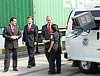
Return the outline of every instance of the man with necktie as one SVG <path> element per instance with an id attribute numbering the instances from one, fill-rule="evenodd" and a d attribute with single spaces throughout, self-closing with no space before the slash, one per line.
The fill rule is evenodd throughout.
<path id="1" fill-rule="evenodd" d="M 3 34 L 4 39 L 5 37 L 5 53 L 4 66 L 4 72 L 7 72 L 9 68 L 10 64 L 10 55 L 12 52 L 13 57 L 12 55 L 13 63 L 13 71 L 18 71 L 17 66 L 17 53 L 18 43 L 18 39 L 21 38 L 21 33 L 19 29 L 16 25 L 17 20 L 15 19 L 17 18 L 13 17 L 10 19 L 10 24 L 9 25 L 4 27 Z"/>
<path id="2" fill-rule="evenodd" d="M 46 18 L 47 24 L 43 25 L 42 28 L 42 42 L 44 43 L 45 47 L 45 54 L 48 61 L 49 63 L 49 57 L 50 53 L 49 55 L 48 51 L 50 44 L 50 35 L 52 31 L 51 26 L 53 25 L 52 21 L 52 17 L 51 16 L 47 16 Z M 48 72 L 49 72 L 49 71 L 48 70 Z"/>
<path id="3" fill-rule="evenodd" d="M 32 23 L 33 21 L 33 20 L 32 16 L 28 16 L 30 17 L 27 17 L 28 24 L 24 26 L 24 30 L 23 34 L 22 43 L 24 46 L 24 42 L 26 44 L 28 52 L 29 57 L 28 64 L 27 68 L 31 68 L 35 66 L 36 64 L 35 65 L 34 51 L 34 47 L 37 43 L 38 33 L 38 29 L 37 25 L 36 25 Z"/>

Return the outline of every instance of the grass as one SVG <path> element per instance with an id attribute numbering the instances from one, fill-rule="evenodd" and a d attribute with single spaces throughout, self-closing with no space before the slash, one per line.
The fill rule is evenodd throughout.
<path id="1" fill-rule="evenodd" d="M 26 46 L 22 46 L 18 48 L 18 50 L 19 52 L 24 51 L 26 50 Z M 5 54 L 5 49 L 4 48 L 0 50 L 1 52 L 1 54 Z"/>
<path id="2" fill-rule="evenodd" d="M 26 51 L 27 47 L 26 49 L 26 46 L 20 46 L 22 47 L 18 47 L 18 50 L 19 52 Z M 43 44 L 39 44 L 38 47 L 38 49 L 43 49 L 44 47 L 44 45 Z M 4 49 L 0 49 L 0 54 L 5 54 L 5 49 L 3 48 Z M 63 40 L 62 45 L 65 45 L 65 41 L 64 42 Z"/>

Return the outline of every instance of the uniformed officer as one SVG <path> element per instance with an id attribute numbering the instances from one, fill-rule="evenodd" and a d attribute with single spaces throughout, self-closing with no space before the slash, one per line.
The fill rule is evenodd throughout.
<path id="1" fill-rule="evenodd" d="M 57 73 L 57 74 L 61 74 L 61 53 L 58 51 L 62 51 L 58 49 L 60 48 L 57 48 L 61 46 L 60 45 L 59 38 L 60 38 L 58 30 L 58 25 L 54 24 L 53 24 L 51 28 L 52 28 L 53 32 L 50 37 L 50 46 L 48 51 L 50 54 L 50 58 L 49 56 L 50 64 L 49 62 L 50 68 L 49 67 L 50 71 L 49 74 L 51 75 Z M 55 60 L 56 62 L 56 71 L 55 68 Z"/>

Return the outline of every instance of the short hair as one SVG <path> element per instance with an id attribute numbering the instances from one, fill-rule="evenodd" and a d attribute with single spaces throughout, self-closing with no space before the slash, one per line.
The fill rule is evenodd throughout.
<path id="1" fill-rule="evenodd" d="M 10 22 L 14 20 L 15 19 L 17 19 L 15 17 L 11 17 L 10 20 Z"/>
<path id="2" fill-rule="evenodd" d="M 50 16 L 46 16 L 46 19 L 50 17 L 51 17 L 52 20 L 52 17 Z"/>
<path id="3" fill-rule="evenodd" d="M 53 31 L 57 31 L 58 29 L 58 25 L 56 24 L 52 24 L 51 28 L 52 28 Z"/>
<path id="4" fill-rule="evenodd" d="M 28 16 L 27 19 L 31 18 L 33 21 L 33 17 L 32 16 Z"/>

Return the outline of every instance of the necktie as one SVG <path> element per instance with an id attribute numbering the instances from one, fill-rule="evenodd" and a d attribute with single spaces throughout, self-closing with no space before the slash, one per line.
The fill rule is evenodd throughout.
<path id="1" fill-rule="evenodd" d="M 28 26 L 28 32 L 30 32 L 30 23 Z"/>
<path id="2" fill-rule="evenodd" d="M 48 24 L 48 33 L 50 36 L 50 24 Z"/>
<path id="3" fill-rule="evenodd" d="M 12 26 L 12 32 L 14 32 L 14 26 Z"/>

